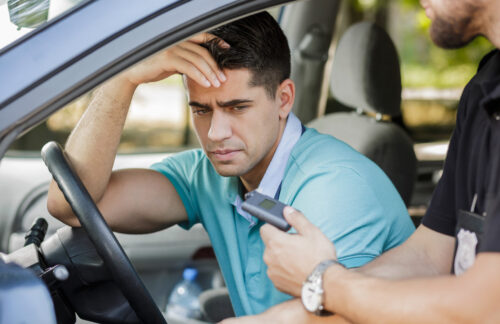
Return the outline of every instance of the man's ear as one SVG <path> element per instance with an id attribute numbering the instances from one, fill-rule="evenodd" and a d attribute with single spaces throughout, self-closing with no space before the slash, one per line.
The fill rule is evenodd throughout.
<path id="1" fill-rule="evenodd" d="M 279 109 L 279 115 L 280 119 L 286 119 L 291 110 L 292 109 L 295 97 L 295 87 L 294 82 L 290 79 L 286 79 L 279 85 L 276 94 L 276 98 L 280 106 Z"/>

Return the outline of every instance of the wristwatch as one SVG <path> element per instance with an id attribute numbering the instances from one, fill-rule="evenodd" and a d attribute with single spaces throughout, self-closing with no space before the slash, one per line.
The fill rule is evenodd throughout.
<path id="1" fill-rule="evenodd" d="M 301 294 L 301 299 L 304 306 L 306 310 L 319 316 L 324 315 L 323 308 L 324 297 L 323 295 L 324 291 L 323 286 L 323 275 L 327 268 L 332 265 L 337 264 L 345 267 L 336 260 L 329 259 L 323 261 L 317 265 L 311 273 L 303 284 Z"/>

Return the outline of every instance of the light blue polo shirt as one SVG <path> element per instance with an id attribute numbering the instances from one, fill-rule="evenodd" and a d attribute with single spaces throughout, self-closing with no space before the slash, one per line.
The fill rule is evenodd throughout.
<path id="1" fill-rule="evenodd" d="M 282 179 L 279 200 L 303 212 L 310 221 L 321 229 L 323 233 L 335 243 L 339 261 L 348 267 L 358 267 L 371 260 L 383 252 L 404 242 L 414 229 L 401 197 L 387 177 L 374 163 L 344 143 L 328 135 L 320 134 L 314 129 L 306 129 L 289 151 L 285 149 L 279 154 L 278 150 L 289 137 L 286 133 L 291 126 L 289 118 L 285 132 L 274 157 L 284 154 L 288 155 L 285 166 L 281 168 L 283 176 L 266 180 L 267 171 L 261 183 L 273 192 L 273 181 Z M 175 154 L 151 167 L 166 176 L 172 183 L 181 197 L 187 212 L 189 221 L 181 226 L 188 228 L 201 221 L 209 235 L 219 264 L 229 291 L 235 314 L 239 316 L 259 313 L 274 305 L 291 298 L 276 289 L 266 273 L 267 268 L 262 258 L 264 247 L 259 231 L 263 223 L 252 216 L 238 212 L 238 196 L 241 200 L 239 177 L 223 177 L 218 175 L 203 151 L 199 149 Z M 272 160 L 268 170 L 274 169 Z"/>

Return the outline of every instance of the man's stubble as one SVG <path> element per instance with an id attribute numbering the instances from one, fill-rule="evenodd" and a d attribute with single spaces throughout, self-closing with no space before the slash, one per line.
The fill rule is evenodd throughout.
<path id="1" fill-rule="evenodd" d="M 477 24 L 477 16 L 482 6 L 474 2 L 476 0 L 468 0 L 463 5 L 455 7 L 457 12 L 450 12 L 446 17 L 437 15 L 431 24 L 430 35 L 435 44 L 443 48 L 452 49 L 463 47 L 479 35 L 479 30 Z"/>

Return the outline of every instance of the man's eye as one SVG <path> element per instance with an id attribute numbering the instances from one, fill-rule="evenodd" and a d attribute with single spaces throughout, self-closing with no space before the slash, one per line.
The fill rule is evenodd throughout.
<path id="1" fill-rule="evenodd" d="M 203 115 L 209 112 L 209 109 L 205 108 L 193 108 L 192 110 L 193 114 L 198 115 Z"/>
<path id="2" fill-rule="evenodd" d="M 241 111 L 249 107 L 247 106 L 235 106 L 234 105 L 233 110 L 237 111 Z"/>

